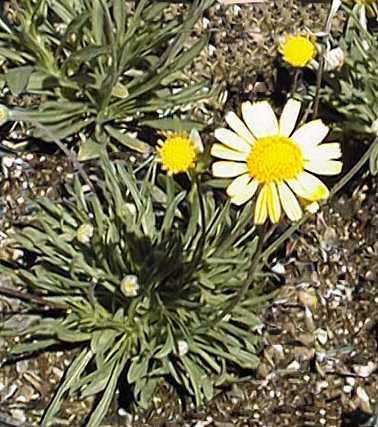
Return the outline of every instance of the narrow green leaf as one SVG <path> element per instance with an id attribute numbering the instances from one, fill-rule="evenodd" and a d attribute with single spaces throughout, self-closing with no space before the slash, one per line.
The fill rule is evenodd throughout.
<path id="1" fill-rule="evenodd" d="M 89 199 L 89 203 L 91 204 L 93 210 L 94 216 L 95 221 L 98 228 L 98 232 L 100 236 L 103 236 L 105 229 L 105 222 L 106 216 L 104 212 L 103 213 L 102 205 L 96 195 L 91 195 Z"/>
<path id="2" fill-rule="evenodd" d="M 44 95 L 53 95 L 54 88 L 55 88 L 59 85 L 59 81 L 56 77 L 52 76 L 44 71 L 39 70 L 32 73 L 29 79 L 28 85 L 27 86 L 26 91 L 30 93 L 35 93 L 39 94 L 40 93 Z"/>
<path id="3" fill-rule="evenodd" d="M 62 68 L 67 68 L 71 62 L 77 66 L 81 63 L 93 60 L 94 59 L 101 55 L 109 55 L 111 49 L 107 46 L 86 46 L 86 47 L 72 53 L 66 60 L 63 64 Z"/>
<path id="4" fill-rule="evenodd" d="M 164 130 L 171 130 L 177 132 L 182 132 L 184 131 L 189 132 L 193 129 L 201 130 L 204 128 L 204 124 L 195 121 L 176 118 L 167 118 L 151 120 L 142 120 L 141 123 L 143 125 L 149 126 L 155 129 Z"/>
<path id="5" fill-rule="evenodd" d="M 124 34 L 126 22 L 126 11 L 125 4 L 124 0 L 114 0 L 112 1 L 113 5 L 113 17 L 116 24 L 117 36 L 117 40 L 119 44 L 121 43 L 122 39 L 122 37 Z"/>
<path id="6" fill-rule="evenodd" d="M 104 329 L 106 330 L 101 329 L 93 332 L 90 346 L 92 351 L 96 355 L 101 354 L 103 355 L 114 342 L 115 339 L 118 334 L 118 332 L 114 330 L 108 329 Z"/>
<path id="7" fill-rule="evenodd" d="M 48 142 L 52 142 L 57 139 L 63 139 L 73 134 L 77 133 L 94 122 L 95 118 L 88 118 L 87 120 L 79 121 L 72 124 L 62 123 L 58 126 L 54 126 L 44 127 L 43 129 L 39 128 L 35 128 L 33 131 L 33 136 L 37 138 L 41 138 Z"/>
<path id="8" fill-rule="evenodd" d="M 149 362 L 149 359 L 146 354 L 134 357 L 128 370 L 127 377 L 128 382 L 131 384 L 141 379 L 147 374 Z"/>
<path id="9" fill-rule="evenodd" d="M 80 146 L 78 154 L 78 160 L 83 162 L 97 158 L 98 158 L 103 154 L 105 153 L 105 148 L 103 144 L 100 144 L 96 142 L 91 139 L 88 139 L 80 144 Z"/>
<path id="10" fill-rule="evenodd" d="M 155 358 L 160 359 L 165 358 L 168 354 L 172 353 L 175 349 L 175 345 L 171 338 L 171 335 L 168 335 L 167 339 L 164 345 L 154 356 Z"/>
<path id="11" fill-rule="evenodd" d="M 176 196 L 173 201 L 169 204 L 165 212 L 163 223 L 161 228 L 161 232 L 163 233 L 167 233 L 169 232 L 171 228 L 178 209 L 179 204 L 183 201 L 186 195 L 186 191 L 183 191 L 176 195 Z"/>
<path id="12" fill-rule="evenodd" d="M 193 388 L 196 404 L 198 405 L 202 404 L 202 395 L 200 391 L 200 388 L 204 374 L 198 365 L 195 364 L 188 356 L 183 356 L 180 358 L 189 376 L 190 381 Z"/>
<path id="13" fill-rule="evenodd" d="M 374 176 L 378 174 L 378 142 L 373 143 L 375 144 L 370 155 L 369 162 L 369 166 L 371 174 Z"/>
<path id="14" fill-rule="evenodd" d="M 99 427 L 101 424 L 103 418 L 107 412 L 114 395 L 116 388 L 119 376 L 123 369 L 126 362 L 126 358 L 123 360 L 118 362 L 113 371 L 102 397 L 100 401 L 93 412 L 87 424 L 87 427 Z"/>
<path id="15" fill-rule="evenodd" d="M 114 360 L 110 360 L 112 361 L 103 366 L 85 377 L 83 377 L 77 385 L 83 390 L 79 395 L 83 398 L 94 395 L 103 391 L 109 382 L 112 372 L 114 364 Z"/>
<path id="16" fill-rule="evenodd" d="M 196 43 L 189 49 L 180 55 L 178 57 L 173 63 L 170 67 L 176 71 L 181 69 L 183 68 L 188 64 L 193 61 L 193 59 L 197 57 L 201 52 L 208 44 L 209 39 L 208 35 L 205 35 Z"/>
<path id="17" fill-rule="evenodd" d="M 108 133 L 111 137 L 116 139 L 117 141 L 131 149 L 141 153 L 145 154 L 149 153 L 152 149 L 148 144 L 130 136 L 125 133 L 123 133 L 109 125 L 106 125 L 105 128 Z"/>
<path id="18" fill-rule="evenodd" d="M 217 373 L 219 374 L 221 371 L 221 366 L 217 363 L 216 363 L 215 359 L 211 356 L 207 352 L 193 344 L 190 346 L 192 352 L 197 353 L 207 364 L 212 369 Z"/>
<path id="19" fill-rule="evenodd" d="M 92 33 L 94 37 L 95 43 L 100 46 L 104 44 L 105 40 L 103 39 L 104 35 L 104 11 L 100 0 L 92 0 L 91 19 L 92 19 L 91 26 Z"/>
<path id="20" fill-rule="evenodd" d="M 28 84 L 31 75 L 34 69 L 34 66 L 21 66 L 8 70 L 6 76 L 6 80 L 10 90 L 11 90 L 12 94 L 17 96 L 23 92 L 24 92 Z"/>
<path id="21" fill-rule="evenodd" d="M 16 63 L 24 63 L 26 62 L 22 55 L 18 54 L 19 53 L 14 52 L 14 50 L 1 47 L 0 48 L 0 56 L 2 56 Z"/>
<path id="22" fill-rule="evenodd" d="M 36 351 L 43 350 L 51 346 L 56 344 L 58 341 L 55 339 L 39 339 L 39 340 L 35 342 L 25 343 L 18 344 L 11 348 L 11 354 L 13 354 L 32 353 Z"/>
<path id="23" fill-rule="evenodd" d="M 43 416 L 41 421 L 41 425 L 47 425 L 48 423 L 55 415 L 59 410 L 63 399 L 65 394 L 71 387 L 80 377 L 82 373 L 85 369 L 93 356 L 93 353 L 89 349 L 85 348 L 81 352 L 75 359 L 69 367 L 66 372 L 63 381 L 59 386 L 51 402 L 47 408 Z"/>
<path id="24" fill-rule="evenodd" d="M 210 97 L 211 95 L 212 94 L 207 91 L 205 91 L 205 84 L 203 83 L 197 83 L 199 84 L 194 84 L 187 87 L 185 87 L 181 88 L 181 90 L 174 94 L 169 93 L 169 100 L 175 102 L 180 103 L 184 100 L 198 99 L 198 95 L 200 97 Z M 164 98 L 166 97 L 165 95 Z"/>
<path id="25" fill-rule="evenodd" d="M 152 2 L 152 4 L 148 5 L 143 11 L 142 15 L 143 19 L 148 21 L 152 19 L 152 18 L 156 18 L 160 16 L 164 10 L 169 4 L 169 2 Z"/>
<path id="26" fill-rule="evenodd" d="M 76 331 L 68 329 L 61 329 L 57 331 L 57 337 L 62 341 L 73 343 L 88 341 L 89 341 L 91 337 L 91 333 L 85 333 L 78 330 Z"/>
<path id="27" fill-rule="evenodd" d="M 145 378 L 147 379 L 143 382 L 141 388 L 140 386 L 140 391 L 139 400 L 141 407 L 147 409 L 150 407 L 152 398 L 155 393 L 156 388 L 159 382 L 159 378 Z M 135 393 L 136 395 L 138 391 L 135 386 Z M 137 381 L 136 385 L 140 383 L 138 382 Z"/>

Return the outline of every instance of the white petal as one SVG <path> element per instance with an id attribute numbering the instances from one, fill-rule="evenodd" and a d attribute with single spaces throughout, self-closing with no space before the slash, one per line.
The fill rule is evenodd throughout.
<path id="1" fill-rule="evenodd" d="M 266 221 L 267 217 L 267 201 L 269 189 L 269 185 L 264 185 L 259 194 L 256 202 L 254 218 L 254 222 L 257 224 L 262 224 Z"/>
<path id="2" fill-rule="evenodd" d="M 225 119 L 228 124 L 232 129 L 236 133 L 247 141 L 251 143 L 255 140 L 245 124 L 243 122 L 234 112 L 230 112 L 226 114 Z"/>
<path id="3" fill-rule="evenodd" d="M 272 223 L 276 223 L 279 221 L 281 214 L 281 206 L 276 184 L 273 182 L 267 185 L 269 186 L 267 200 L 268 211 L 269 217 Z"/>
<path id="4" fill-rule="evenodd" d="M 269 103 L 266 101 L 256 102 L 252 104 L 248 101 L 242 104 L 242 112 L 243 118 L 248 127 L 252 133 L 256 138 L 259 138 L 267 136 L 277 135 L 279 131 L 277 118 Z"/>
<path id="5" fill-rule="evenodd" d="M 227 189 L 227 193 L 231 198 L 231 202 L 237 205 L 241 205 L 251 199 L 255 193 L 258 187 L 258 183 L 250 179 L 250 178 L 247 174 L 239 177 L 234 180 Z"/>
<path id="6" fill-rule="evenodd" d="M 322 181 L 313 175 L 303 170 L 296 179 L 286 181 L 294 192 L 299 196 L 305 199 L 312 201 L 317 201 L 322 199 L 326 199 L 329 195 L 329 190 Z"/>
<path id="7" fill-rule="evenodd" d="M 214 135 L 219 141 L 231 148 L 238 151 L 243 152 L 249 153 L 251 146 L 248 142 L 233 132 L 228 129 L 223 128 L 215 129 Z"/>
<path id="8" fill-rule="evenodd" d="M 280 135 L 286 136 L 290 136 L 294 129 L 298 118 L 301 106 L 301 102 L 297 101 L 293 99 L 289 99 L 286 104 L 283 110 L 281 115 L 279 124 L 280 130 Z"/>
<path id="9" fill-rule="evenodd" d="M 279 192 L 280 199 L 284 210 L 289 219 L 293 221 L 297 221 L 301 218 L 302 214 L 302 210 L 297 199 L 293 193 L 290 189 L 285 183 L 281 183 L 278 188 Z"/>
<path id="10" fill-rule="evenodd" d="M 231 184 L 227 187 L 226 191 L 229 196 L 232 197 L 244 191 L 246 187 L 250 182 L 251 181 L 251 177 L 247 174 L 242 174 L 244 175 L 239 176 L 233 180 Z"/>
<path id="11" fill-rule="evenodd" d="M 215 177 L 222 177 L 226 178 L 238 176 L 247 172 L 247 167 L 246 163 L 240 163 L 229 161 L 217 161 L 212 166 L 212 172 Z"/>
<path id="12" fill-rule="evenodd" d="M 342 155 L 339 143 L 326 143 L 320 145 L 316 147 L 313 153 L 314 157 L 317 159 L 327 160 L 336 159 L 340 158 Z"/>
<path id="13" fill-rule="evenodd" d="M 312 159 L 305 163 L 305 169 L 311 172 L 321 175 L 336 175 L 340 173 L 342 169 L 342 162 L 335 160 Z"/>
<path id="14" fill-rule="evenodd" d="M 211 149 L 211 155 L 218 158 L 230 160 L 241 161 L 246 161 L 248 155 L 245 153 L 231 149 L 226 146 L 222 144 L 214 143 Z"/>
<path id="15" fill-rule="evenodd" d="M 307 123 L 294 132 L 291 138 L 299 147 L 302 153 L 305 158 L 309 158 L 313 152 L 314 148 L 321 142 L 322 142 L 328 133 L 329 129 L 321 120 L 317 119 Z"/>

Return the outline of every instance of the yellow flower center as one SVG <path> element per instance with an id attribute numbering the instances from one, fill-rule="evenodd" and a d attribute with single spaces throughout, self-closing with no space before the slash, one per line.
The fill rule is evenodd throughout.
<path id="1" fill-rule="evenodd" d="M 265 183 L 278 182 L 295 178 L 298 174 L 304 170 L 304 160 L 299 148 L 293 143 L 291 139 L 280 135 L 258 138 L 253 145 L 247 159 L 247 167 L 250 176 L 261 183 Z"/>
<path id="2" fill-rule="evenodd" d="M 289 36 L 283 44 L 280 50 L 283 56 L 284 61 L 294 67 L 304 67 L 314 58 L 316 53 L 316 49 L 314 43 L 307 37 L 298 35 L 296 36 Z"/>
<path id="3" fill-rule="evenodd" d="M 196 152 L 192 142 L 189 137 L 184 134 L 173 134 L 172 136 L 168 137 L 161 147 L 157 148 L 159 153 L 163 169 L 166 170 L 169 175 L 185 172 L 195 165 L 196 156 Z"/>

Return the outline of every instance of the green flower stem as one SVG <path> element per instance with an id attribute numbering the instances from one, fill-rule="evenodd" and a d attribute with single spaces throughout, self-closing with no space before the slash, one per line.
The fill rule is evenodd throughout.
<path id="1" fill-rule="evenodd" d="M 307 212 L 299 221 L 293 224 L 279 237 L 261 253 L 262 262 L 261 265 L 264 265 L 271 254 L 276 251 L 278 247 L 296 231 L 312 214 Z M 345 186 L 357 173 L 368 161 L 371 153 L 374 147 L 374 143 L 372 143 L 360 159 L 340 180 L 332 189 L 330 192 L 330 196 L 333 196 Z M 378 141 L 378 137 L 377 137 L 375 141 Z"/>
<path id="2" fill-rule="evenodd" d="M 323 41 L 319 55 L 319 66 L 317 71 L 316 80 L 316 89 L 314 103 L 313 114 L 313 118 L 317 117 L 319 107 L 321 86 L 323 76 L 325 61 L 325 53 L 330 50 L 329 40 L 332 23 L 333 18 L 336 13 L 339 6 L 337 1 L 331 1 L 329 8 L 329 12 L 324 26 Z"/>
<path id="3" fill-rule="evenodd" d="M 301 69 L 300 68 L 296 68 L 294 74 L 293 81 L 291 89 L 290 97 L 292 98 L 294 95 L 296 91 L 298 85 L 299 77 L 301 73 Z"/>
<path id="4" fill-rule="evenodd" d="M 319 66 L 317 71 L 316 80 L 316 87 L 314 103 L 313 111 L 313 115 L 312 116 L 314 120 L 317 117 L 318 113 L 320 98 L 320 94 L 321 86 L 325 60 L 324 59 L 325 49 L 324 45 L 322 45 L 320 53 Z M 324 38 L 328 40 L 328 35 Z"/>
<path id="5" fill-rule="evenodd" d="M 206 221 L 205 208 L 199 180 L 198 175 L 195 171 L 192 178 L 193 179 L 197 194 L 199 204 L 201 235 L 198 241 L 194 250 L 192 260 L 194 261 L 194 265 L 197 264 L 202 257 L 206 236 Z"/>

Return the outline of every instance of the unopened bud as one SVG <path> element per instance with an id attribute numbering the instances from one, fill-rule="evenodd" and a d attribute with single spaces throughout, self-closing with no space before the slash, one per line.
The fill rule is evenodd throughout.
<path id="1" fill-rule="evenodd" d="M 10 113 L 9 109 L 5 106 L 0 104 L 0 126 L 1 126 L 6 123 L 9 119 L 10 117 Z"/>
<path id="2" fill-rule="evenodd" d="M 378 119 L 377 119 L 372 123 L 371 128 L 373 133 L 377 136 L 378 136 Z"/>
<path id="3" fill-rule="evenodd" d="M 94 231 L 94 227 L 91 224 L 87 223 L 83 224 L 78 228 L 76 236 L 78 241 L 83 244 L 88 244 L 93 236 Z"/>
<path id="4" fill-rule="evenodd" d="M 184 340 L 178 340 L 177 344 L 178 350 L 178 355 L 181 356 L 186 355 L 184 354 L 188 353 L 189 349 L 188 343 Z"/>
<path id="5" fill-rule="evenodd" d="M 121 282 L 120 287 L 123 294 L 127 297 L 134 297 L 138 296 L 139 291 L 140 287 L 138 280 L 138 277 L 135 275 L 126 275 Z"/>

